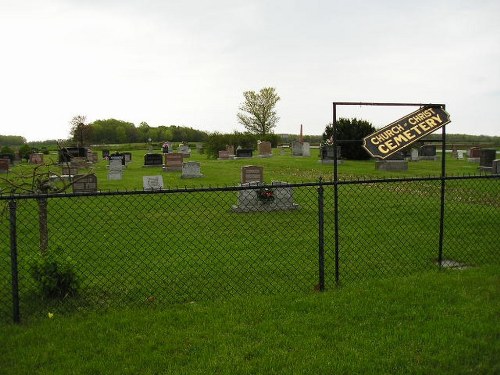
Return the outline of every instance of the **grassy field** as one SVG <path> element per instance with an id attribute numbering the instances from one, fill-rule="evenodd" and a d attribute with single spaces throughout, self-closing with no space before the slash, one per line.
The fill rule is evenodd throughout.
<path id="1" fill-rule="evenodd" d="M 311 149 L 311 157 L 292 157 L 289 149 L 285 155 L 280 155 L 279 150 L 273 149 L 273 158 L 259 158 L 232 160 L 216 160 L 210 159 L 194 150 L 188 160 L 201 162 L 201 172 L 205 178 L 195 179 L 180 179 L 181 172 L 162 172 L 161 167 L 143 167 L 146 150 L 132 150 L 132 162 L 127 166 L 122 180 L 112 181 L 107 180 L 107 162 L 99 157 L 99 161 L 90 171 L 97 173 L 99 190 L 143 190 L 143 175 L 162 175 L 164 182 L 165 188 L 188 187 L 237 185 L 240 181 L 240 167 L 246 165 L 259 165 L 264 167 L 264 176 L 265 182 L 278 181 L 285 181 L 290 183 L 315 182 L 321 177 L 327 181 L 332 179 L 333 171 L 333 164 L 323 164 L 319 162 L 319 149 Z M 420 177 L 439 176 L 441 172 L 441 161 L 422 161 L 410 163 L 408 171 L 396 172 L 391 172 L 375 170 L 374 161 L 346 161 L 339 166 L 339 179 L 348 179 L 364 177 L 371 178 Z M 478 163 L 469 163 L 466 159 L 462 160 L 454 159 L 447 153 L 447 175 L 468 174 L 475 174 L 479 172 Z M 13 172 L 24 170 L 31 170 L 32 166 L 23 164 L 13 169 Z M 52 154 L 45 157 L 46 162 L 57 161 L 57 155 Z M 53 167 L 54 172 L 60 173 L 59 168 Z M 124 153 L 129 150 L 119 150 Z"/>
<path id="2" fill-rule="evenodd" d="M 142 305 L 148 297 L 154 296 L 158 305 L 205 300 L 222 300 L 241 295 L 296 293 L 309 293 L 318 284 L 318 198 L 315 186 L 294 189 L 294 200 L 301 208 L 295 211 L 237 214 L 230 209 L 237 201 L 237 192 L 227 191 L 55 198 L 49 201 L 50 252 L 60 247 L 76 263 L 82 286 L 79 297 L 61 303 L 41 299 L 28 273 L 31 258 L 38 255 L 37 202 L 18 199 L 17 223 L 22 315 L 24 321 L 36 318 L 49 309 L 59 312 L 67 312 Z M 439 181 L 375 183 L 340 186 L 340 282 L 345 285 L 365 280 L 436 270 L 439 232 Z M 446 232 L 444 246 L 444 257 L 471 266 L 498 264 L 498 244 L 494 229 L 500 227 L 500 183 L 490 180 L 448 181 Z M 201 161 L 204 179 L 182 180 L 179 172 L 165 173 L 159 168 L 142 168 L 144 151 L 133 151 L 133 163 L 127 166 L 122 181 L 107 181 L 106 161 L 100 161 L 95 168 L 101 190 L 142 190 L 142 175 L 162 174 L 166 186 L 230 186 L 239 184 L 240 167 L 251 163 L 264 166 L 265 181 L 307 182 L 331 178 L 332 165 L 321 165 L 316 158 L 293 158 L 289 155 L 229 161 L 208 160 L 202 155 L 193 155 L 192 159 Z M 440 174 L 440 162 L 411 162 L 409 171 L 395 175 L 375 171 L 373 162 L 348 162 L 338 167 L 342 178 L 370 176 L 423 176 Z M 8 222 L 4 214 L 2 229 L 2 258 L 0 264 L 0 314 L 4 320 L 10 320 L 10 264 Z M 333 187 L 325 187 L 325 225 L 326 287 L 335 288 L 333 213 Z M 449 172 L 460 174 L 476 171 L 478 165 L 449 158 Z M 31 168 L 26 165 L 15 168 Z"/>
<path id="3" fill-rule="evenodd" d="M 471 268 L 438 271 L 436 264 L 439 229 L 440 181 L 414 181 L 340 185 L 340 287 L 334 285 L 333 188 L 325 186 L 325 218 L 326 293 L 315 293 L 318 278 L 318 195 L 316 185 L 294 188 L 294 200 L 301 209 L 281 212 L 234 213 L 230 207 L 237 203 L 237 191 L 197 191 L 79 197 L 51 198 L 48 205 L 50 242 L 49 252 L 59 248 L 75 262 L 81 286 L 79 296 L 61 301 L 41 299 L 28 271 L 31 258 L 38 255 L 38 214 L 36 201 L 18 199 L 17 222 L 22 326 L 11 326 L 11 299 L 8 215 L 2 215 L 0 273 L 0 373 L 147 373 L 408 373 L 491 374 L 499 372 L 499 268 L 500 186 L 498 179 L 447 181 L 444 257 L 464 264 Z M 100 191 L 142 191 L 142 175 L 162 175 L 166 188 L 238 185 L 241 165 L 263 165 L 265 181 L 308 182 L 332 179 L 332 165 L 319 164 L 317 154 L 307 158 L 294 158 L 289 155 L 227 161 L 209 160 L 203 155 L 193 154 L 191 160 L 200 161 L 204 179 L 180 179 L 180 172 L 162 172 L 160 168 L 143 168 L 144 151 L 132 151 L 133 157 L 121 181 L 108 181 L 105 160 L 94 165 Z M 422 161 L 410 164 L 408 172 L 377 172 L 372 161 L 360 162 L 347 161 L 338 167 L 341 179 L 439 176 L 441 162 Z M 447 158 L 447 175 L 477 174 L 477 164 Z M 12 172 L 32 169 L 31 165 L 18 165 Z"/>
<path id="4" fill-rule="evenodd" d="M 500 349 L 498 317 L 500 313 L 500 280 L 498 267 L 481 267 L 475 269 L 426 272 L 411 277 L 376 280 L 322 293 L 293 294 L 236 298 L 215 302 L 193 302 L 162 307 L 152 304 L 141 308 L 121 309 L 48 317 L 49 309 L 42 317 L 20 326 L 0 324 L 0 374 L 247 374 L 252 373 L 281 374 L 496 374 L 500 372 Z"/>

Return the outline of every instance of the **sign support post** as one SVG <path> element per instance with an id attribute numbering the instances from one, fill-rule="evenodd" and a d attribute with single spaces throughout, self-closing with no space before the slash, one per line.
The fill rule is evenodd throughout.
<path id="1" fill-rule="evenodd" d="M 440 200 L 440 224 L 439 239 L 438 262 L 439 268 L 442 268 L 443 254 L 443 243 L 445 204 L 446 146 L 446 136 L 445 125 L 451 121 L 444 104 L 422 103 L 409 103 L 351 102 L 333 102 L 333 133 L 334 157 L 333 180 L 334 189 L 335 255 L 335 282 L 338 287 L 340 281 L 339 266 L 339 258 L 340 250 L 339 246 L 338 215 L 338 180 L 337 151 L 338 141 L 336 136 L 337 132 L 337 118 L 336 110 L 337 106 L 378 106 L 419 107 L 421 108 L 379 130 L 371 135 L 363 139 L 363 146 L 372 156 L 383 159 L 391 155 L 440 128 L 442 129 L 442 137 L 441 142 L 442 148 Z"/>

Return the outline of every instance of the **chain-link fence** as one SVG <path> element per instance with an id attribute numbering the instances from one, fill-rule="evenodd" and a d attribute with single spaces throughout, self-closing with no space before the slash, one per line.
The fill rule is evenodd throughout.
<path id="1" fill-rule="evenodd" d="M 1 229 L 2 235 L 0 320 L 10 321 L 18 306 L 22 319 L 53 311 L 104 309 L 108 307 L 150 305 L 224 299 L 237 295 L 292 293 L 306 293 L 366 279 L 407 274 L 445 267 L 465 267 L 499 263 L 500 259 L 498 233 L 500 226 L 500 181 L 497 176 L 475 176 L 458 178 L 446 178 L 446 200 L 441 199 L 441 178 L 398 180 L 354 181 L 284 185 L 103 193 L 74 195 L 0 197 L 4 206 Z M 33 264 L 41 257 L 41 251 L 60 254 L 63 259 L 71 259 L 79 284 L 77 295 L 56 299 L 44 297 L 32 275 Z"/>

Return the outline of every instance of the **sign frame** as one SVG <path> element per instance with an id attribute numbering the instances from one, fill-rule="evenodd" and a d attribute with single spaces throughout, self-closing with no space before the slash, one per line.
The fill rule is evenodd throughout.
<path id="1" fill-rule="evenodd" d="M 373 157 L 384 159 L 400 151 L 451 122 L 450 115 L 440 106 L 423 106 L 415 111 L 399 119 L 363 138 L 363 148 Z"/>

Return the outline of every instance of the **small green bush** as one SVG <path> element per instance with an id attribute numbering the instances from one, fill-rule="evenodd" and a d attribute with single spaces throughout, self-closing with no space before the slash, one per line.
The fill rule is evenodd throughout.
<path id="1" fill-rule="evenodd" d="M 75 265 L 71 258 L 63 255 L 60 248 L 56 251 L 50 251 L 43 255 L 38 255 L 32 262 L 30 270 L 32 276 L 37 283 L 40 291 L 43 296 L 50 298 L 67 298 L 65 297 L 76 295 L 79 288 L 77 276 L 75 272 Z"/>

